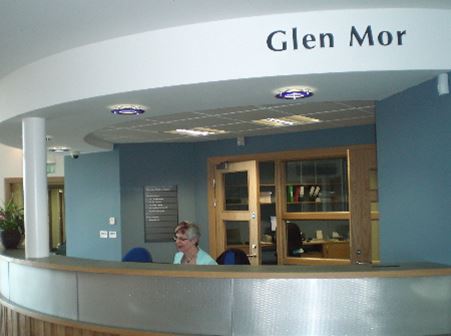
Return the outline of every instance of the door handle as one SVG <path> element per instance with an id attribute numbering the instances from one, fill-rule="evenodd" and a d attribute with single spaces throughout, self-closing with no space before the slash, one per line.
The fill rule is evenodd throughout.
<path id="1" fill-rule="evenodd" d="M 359 261 L 358 260 L 354 262 L 356 263 L 354 264 L 361 265 L 369 265 L 373 264 L 371 262 Z"/>
<path id="2" fill-rule="evenodd" d="M 257 256 L 257 254 L 255 253 L 251 254 L 247 254 L 247 257 L 256 258 Z M 251 247 L 254 252 L 257 248 L 257 244 L 252 244 Z"/>

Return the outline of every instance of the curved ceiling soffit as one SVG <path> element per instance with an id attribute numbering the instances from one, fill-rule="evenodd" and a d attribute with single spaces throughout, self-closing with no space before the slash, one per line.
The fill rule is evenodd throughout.
<path id="1" fill-rule="evenodd" d="M 424 49 L 422 43 L 408 43 L 397 49 L 395 44 L 404 38 L 399 32 L 405 30 L 415 32 L 415 41 L 427 40 L 431 36 L 440 36 L 444 35 L 443 16 L 449 17 L 449 10 L 434 11 L 434 15 L 424 17 L 424 10 L 410 9 L 375 10 L 333 11 L 312 12 L 226 20 L 165 29 L 114 39 L 69 50 L 46 58 L 28 65 L 5 77 L 0 83 L 0 92 L 9 99 L 3 99 L 0 107 L 5 113 L 3 120 L 28 112 L 63 103 L 94 97 L 152 88 L 250 78 L 328 73 L 396 70 L 451 69 L 451 60 L 447 57 L 450 46 L 445 44 Z M 309 49 L 298 45 L 296 50 L 286 35 L 293 34 L 291 29 L 298 26 L 301 20 L 304 31 L 298 31 L 298 43 L 302 44 L 303 37 L 309 34 L 319 39 L 320 34 L 333 34 L 333 41 L 325 40 L 328 45 L 321 47 L 318 42 L 307 44 L 316 47 Z M 376 45 L 366 46 L 349 46 L 349 29 L 360 26 L 360 37 L 365 35 L 368 21 L 374 26 L 373 39 Z M 390 29 L 395 40 L 391 46 L 377 44 L 377 37 L 381 29 Z M 286 31 L 274 37 L 272 42 L 279 50 L 286 41 L 287 50 L 276 52 L 268 47 L 268 35 L 278 30 Z M 427 33 L 418 28 L 418 21 L 421 17 L 422 26 L 428 25 Z M 386 28 L 386 21 L 397 23 L 395 28 L 393 24 Z M 350 27 L 349 16 L 355 17 L 354 22 Z M 409 57 L 422 52 L 423 57 Z M 318 28 L 319 19 L 326 24 Z M 26 91 L 28 99 L 22 99 Z"/>

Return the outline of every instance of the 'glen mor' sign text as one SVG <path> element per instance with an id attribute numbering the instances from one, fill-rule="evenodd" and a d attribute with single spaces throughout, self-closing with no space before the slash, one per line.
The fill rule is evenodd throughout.
<path id="1" fill-rule="evenodd" d="M 278 52 L 289 50 L 296 50 L 303 48 L 308 50 L 316 48 L 333 48 L 335 45 L 335 38 L 333 33 L 320 33 L 315 35 L 311 33 L 303 34 L 299 34 L 298 29 L 299 28 L 293 27 L 291 31 L 279 30 L 271 32 L 268 36 L 266 41 L 268 49 Z M 351 27 L 349 38 L 349 46 L 373 46 L 375 45 L 386 46 L 392 45 L 403 46 L 403 39 L 406 35 L 406 30 L 398 30 L 393 32 L 386 30 L 377 32 L 373 32 L 371 25 L 368 25 L 364 31 L 360 31 L 354 26 Z"/>

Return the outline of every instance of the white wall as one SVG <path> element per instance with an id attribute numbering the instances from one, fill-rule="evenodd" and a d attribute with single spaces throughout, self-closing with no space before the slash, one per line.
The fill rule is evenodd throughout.
<path id="1" fill-rule="evenodd" d="M 3 204 L 5 195 L 4 190 L 4 179 L 7 177 L 22 177 L 22 150 L 0 144 L 0 159 L 2 163 L 0 166 L 0 177 L 1 181 L 0 186 L 0 204 Z"/>
<path id="2" fill-rule="evenodd" d="M 0 204 L 3 204 L 5 195 L 5 186 L 4 182 L 5 178 L 18 177 L 23 177 L 23 169 L 22 150 L 4 145 L 0 143 L 0 162 L 1 160 L 0 169 Z M 47 159 L 56 162 L 56 166 L 55 173 L 50 174 L 47 176 L 64 176 L 64 157 L 61 155 L 53 155 L 51 153 Z"/>

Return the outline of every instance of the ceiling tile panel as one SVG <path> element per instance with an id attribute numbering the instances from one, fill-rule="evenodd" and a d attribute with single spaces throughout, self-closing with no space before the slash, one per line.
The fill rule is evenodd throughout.
<path id="1" fill-rule="evenodd" d="M 267 126 L 259 125 L 254 123 L 246 122 L 240 122 L 242 123 L 237 123 L 225 125 L 220 125 L 220 129 L 224 130 L 233 134 L 235 132 L 245 132 L 243 131 L 251 132 L 254 130 L 256 130 L 268 128 Z"/>
<path id="2" fill-rule="evenodd" d="M 198 111 L 198 114 L 209 115 L 221 115 L 246 111 L 249 111 L 254 110 L 259 108 L 253 105 L 249 105 L 247 106 L 242 106 L 226 108 L 217 109 L 207 110 Z"/>
<path id="3" fill-rule="evenodd" d="M 269 108 L 265 108 L 263 109 L 259 109 L 236 113 L 230 114 L 229 113 L 228 117 L 237 121 L 250 121 L 268 118 L 278 118 L 288 116 L 288 114 L 282 111 L 270 109 Z"/>
<path id="4" fill-rule="evenodd" d="M 284 105 L 279 106 L 272 108 L 274 109 L 282 111 L 289 114 L 306 114 L 318 112 L 329 111 L 333 111 L 342 109 L 347 108 L 342 105 L 337 103 L 329 102 L 322 102 L 320 103 L 311 103 Z"/>
<path id="5" fill-rule="evenodd" d="M 158 122 L 170 122 L 174 121 L 183 120 L 194 118 L 198 118 L 199 114 L 195 112 L 181 112 L 183 113 L 178 113 L 168 114 L 156 116 L 148 117 L 152 120 L 154 120 Z"/>
<path id="6" fill-rule="evenodd" d="M 227 124 L 231 122 L 230 119 L 221 118 L 219 117 L 213 116 L 211 117 L 195 118 L 171 123 L 171 125 L 177 125 L 177 128 L 184 128 L 205 127 L 214 127 L 217 125 Z"/>
<path id="7" fill-rule="evenodd" d="M 357 118 L 366 118 L 370 116 L 371 115 L 366 112 L 358 109 L 355 109 L 351 110 L 340 111 L 330 112 L 320 112 L 308 114 L 308 116 L 315 118 L 316 118 L 322 121 L 339 120 L 345 120 Z"/>

